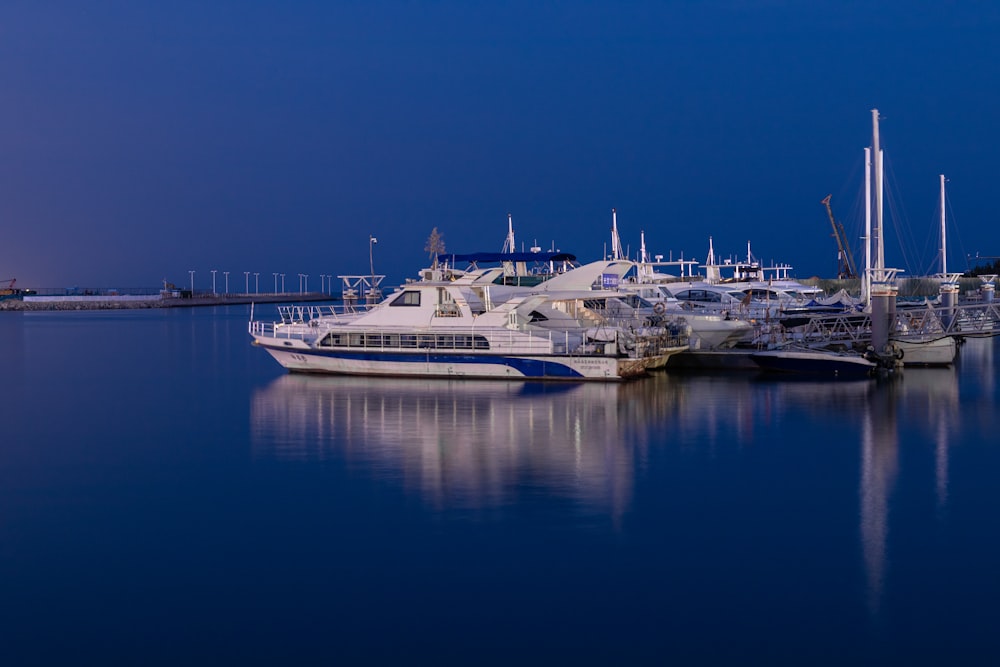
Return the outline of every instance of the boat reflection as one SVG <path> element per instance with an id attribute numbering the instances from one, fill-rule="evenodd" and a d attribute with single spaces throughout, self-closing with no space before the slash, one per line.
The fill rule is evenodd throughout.
<path id="1" fill-rule="evenodd" d="M 251 412 L 254 453 L 259 457 L 305 460 L 343 459 L 419 492 L 424 500 L 438 507 L 497 507 L 526 494 L 542 490 L 586 503 L 595 503 L 618 516 L 632 499 L 636 460 L 649 445 L 651 414 L 662 413 L 670 395 L 644 383 L 606 383 L 556 384 L 458 380 L 435 380 L 284 375 L 254 395 Z"/>
<path id="2" fill-rule="evenodd" d="M 661 374 L 633 383 L 555 384 L 284 375 L 255 393 L 252 400 L 251 427 L 254 456 L 263 459 L 346 462 L 348 466 L 416 493 L 425 502 L 440 509 L 496 509 L 537 496 L 566 499 L 617 521 L 633 502 L 637 477 L 669 478 L 663 453 L 671 450 L 690 462 L 692 454 L 711 467 L 722 457 L 740 457 L 745 447 L 798 448 L 814 445 L 806 440 L 773 439 L 766 436 L 805 426 L 819 433 L 829 432 L 828 440 L 816 439 L 816 456 L 836 456 L 845 441 L 858 448 L 858 535 L 871 612 L 877 615 L 884 595 L 892 514 L 906 508 L 913 498 L 894 504 L 902 449 L 915 472 L 921 469 L 920 459 L 934 453 L 935 487 L 906 485 L 909 493 L 934 493 L 940 513 L 946 509 L 949 489 L 949 450 L 966 418 L 959 401 L 959 369 L 953 368 L 910 369 L 890 381 L 833 382 L 701 376 L 677 377 Z"/>

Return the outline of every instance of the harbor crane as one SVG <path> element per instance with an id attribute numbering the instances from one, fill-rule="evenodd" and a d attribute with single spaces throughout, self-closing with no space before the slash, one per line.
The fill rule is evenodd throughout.
<path id="1" fill-rule="evenodd" d="M 848 279 L 857 278 L 858 276 L 853 256 L 842 225 L 835 219 L 830 202 L 833 195 L 827 195 L 821 202 L 826 208 L 833 231 L 833 235 L 836 240 L 838 247 L 838 279 Z"/>

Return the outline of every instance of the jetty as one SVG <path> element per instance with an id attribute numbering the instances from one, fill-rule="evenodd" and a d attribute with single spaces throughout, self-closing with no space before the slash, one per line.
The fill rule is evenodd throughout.
<path id="1" fill-rule="evenodd" d="M 136 309 L 223 306 L 246 304 L 321 302 L 340 301 L 339 297 L 319 292 L 293 293 L 267 293 L 249 294 L 241 293 L 219 294 L 200 294 L 166 292 L 157 294 L 122 294 L 113 291 L 104 293 L 88 294 L 25 295 L 20 298 L 0 301 L 0 311 L 59 311 Z"/>

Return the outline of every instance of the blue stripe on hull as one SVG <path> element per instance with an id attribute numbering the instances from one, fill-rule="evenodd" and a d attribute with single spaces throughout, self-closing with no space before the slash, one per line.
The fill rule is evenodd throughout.
<path id="1" fill-rule="evenodd" d="M 426 353 L 417 353 L 405 352 L 395 353 L 364 351 L 355 352 L 315 350 L 306 351 L 274 348 L 283 352 L 312 357 L 357 361 L 374 362 L 422 364 L 491 364 L 509 367 L 517 371 L 526 378 L 584 378 L 583 374 L 559 362 L 557 356 L 551 359 L 527 358 L 515 356 Z"/>

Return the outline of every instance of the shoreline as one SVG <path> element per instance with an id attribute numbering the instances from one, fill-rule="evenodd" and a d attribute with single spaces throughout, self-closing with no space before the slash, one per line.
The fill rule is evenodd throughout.
<path id="1" fill-rule="evenodd" d="M 79 298 L 69 297 L 49 298 L 7 299 L 0 302 L 0 311 L 22 312 L 27 311 L 70 311 L 172 308 L 285 303 L 320 302 L 339 302 L 341 298 L 319 293 L 306 294 L 265 294 L 247 295 L 203 296 L 187 298 L 163 297 L 137 298 L 95 297 Z"/>

